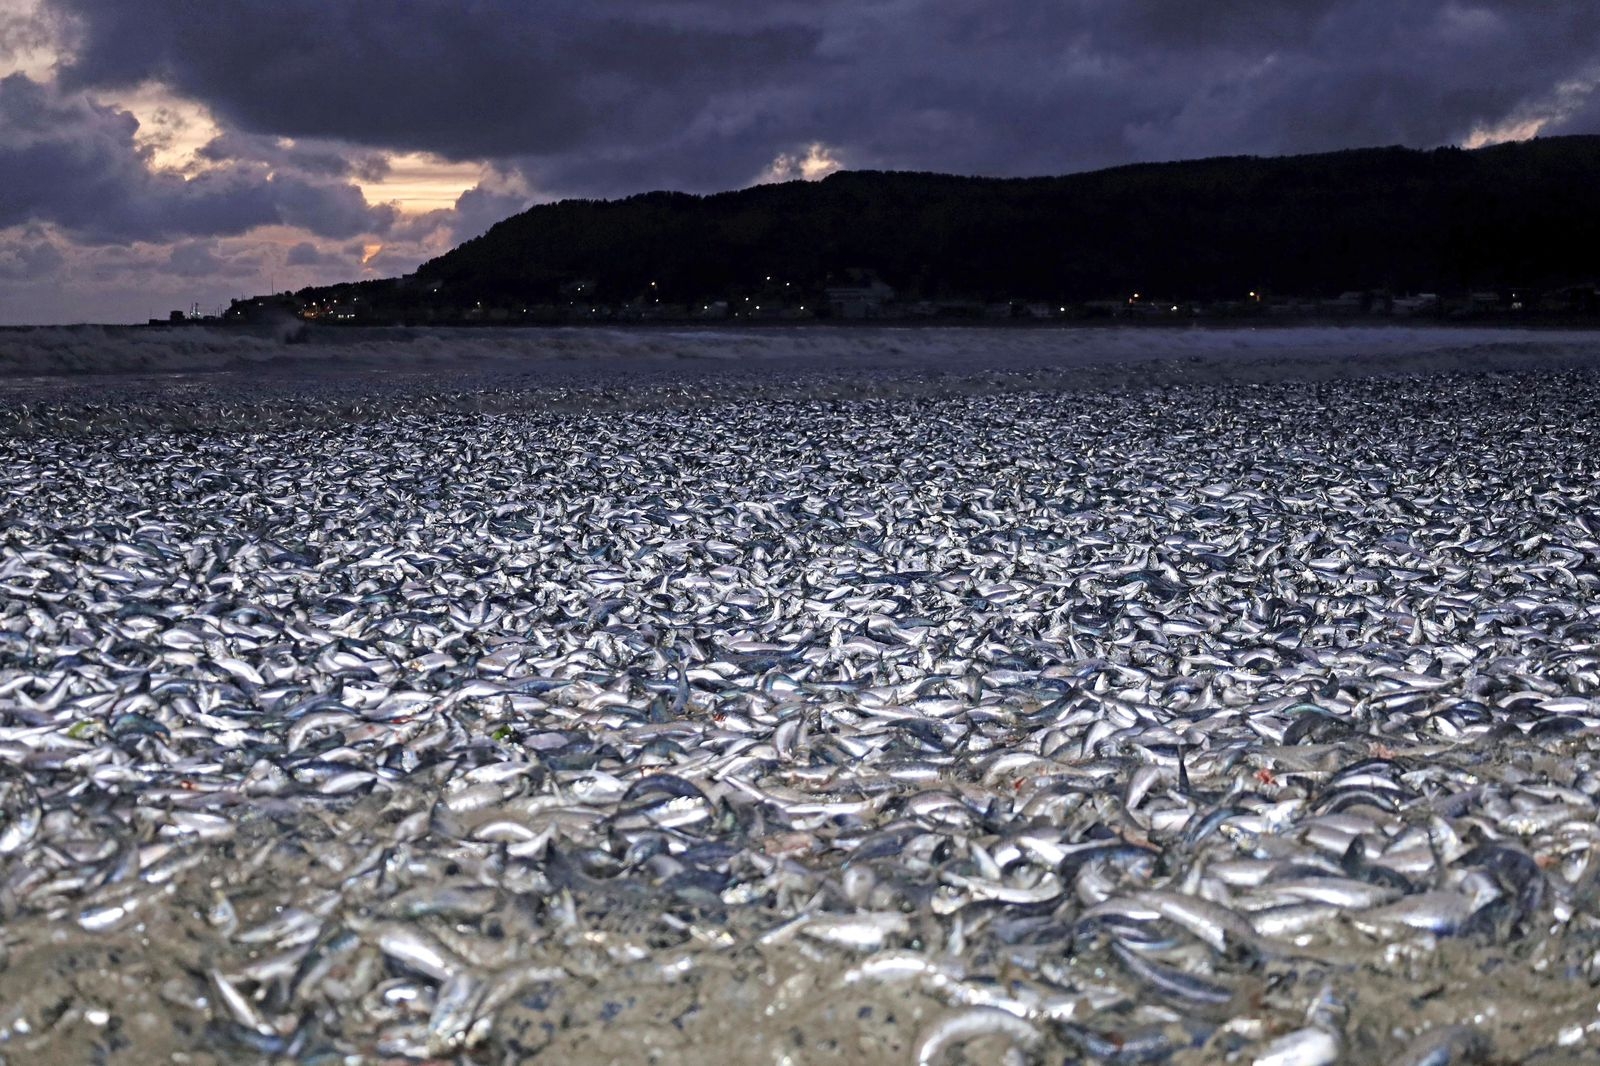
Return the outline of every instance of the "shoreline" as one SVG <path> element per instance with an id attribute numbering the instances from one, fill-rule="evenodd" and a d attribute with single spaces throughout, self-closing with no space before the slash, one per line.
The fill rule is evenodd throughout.
<path id="1" fill-rule="evenodd" d="M 787 320 L 781 319 L 680 319 L 647 321 L 623 319 L 493 322 L 486 321 L 358 323 L 342 325 L 295 319 L 277 325 L 231 323 L 216 319 L 179 322 L 0 324 L 0 335 L 48 330 L 99 330 L 157 333 L 207 329 L 246 336 L 269 335 L 290 326 L 325 336 L 381 330 L 399 331 L 556 332 L 567 330 L 618 330 L 648 332 L 692 330 L 734 331 L 877 330 L 954 329 L 1012 331 L 1110 331 L 1259 330 L 1319 328 L 1524 329 L 1531 331 L 1600 331 L 1600 316 L 1492 315 L 1464 317 L 1351 315 L 1257 315 L 1120 318 L 995 319 L 956 317 Z"/>

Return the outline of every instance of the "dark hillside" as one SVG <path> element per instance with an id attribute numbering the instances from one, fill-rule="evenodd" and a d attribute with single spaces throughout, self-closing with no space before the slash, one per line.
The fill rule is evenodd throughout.
<path id="1" fill-rule="evenodd" d="M 813 293 L 829 282 L 875 274 L 905 298 L 1086 301 L 1145 291 L 1196 300 L 1236 299 L 1251 289 L 1316 296 L 1361 289 L 1451 292 L 1506 285 L 1550 286 L 1594 278 L 1600 271 L 1600 137 L 1565 137 L 1466 150 L 1370 149 L 1285 158 L 1237 157 L 1133 166 L 1063 177 L 998 179 L 901 172 L 839 172 L 820 182 L 761 186 L 707 197 L 655 191 L 618 201 L 573 200 L 534 207 L 423 266 L 404 292 L 363 285 L 368 299 L 406 304 L 437 300 L 564 304 L 584 281 L 582 300 L 618 304 L 650 297 L 684 304 L 757 290 L 769 274 Z"/>

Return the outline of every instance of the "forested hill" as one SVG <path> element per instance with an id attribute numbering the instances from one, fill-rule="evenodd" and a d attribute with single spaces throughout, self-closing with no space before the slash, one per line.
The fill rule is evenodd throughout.
<path id="1" fill-rule="evenodd" d="M 841 172 L 815 183 L 793 182 L 706 196 L 656 191 L 617 201 L 572 200 L 531 208 L 420 268 L 424 286 L 488 300 L 558 300 L 582 279 L 598 302 L 635 300 L 650 287 L 664 300 L 692 301 L 744 290 L 772 275 L 808 288 L 874 273 L 903 296 L 1091 300 L 1145 291 L 1192 299 L 1228 299 L 1252 289 L 1323 295 L 1356 288 L 1448 292 L 1488 286 L 1563 284 L 1600 275 L 1600 137 L 1561 137 L 1470 150 L 1382 148 L 1280 158 L 1235 157 L 1125 167 L 1060 177 L 997 179 L 903 172 Z"/>

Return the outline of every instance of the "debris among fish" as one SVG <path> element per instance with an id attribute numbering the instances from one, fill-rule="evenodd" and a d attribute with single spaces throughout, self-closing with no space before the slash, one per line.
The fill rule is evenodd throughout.
<path id="1" fill-rule="evenodd" d="M 253 423 L 249 379 L 222 375 L 197 387 L 148 380 L 117 403 L 34 383 L 0 400 L 0 567 L 0 1059 L 146 1062 L 178 1051 L 232 1061 L 647 1059 L 810 1062 L 1494 1062 L 1600 1054 L 1600 439 L 1600 370 L 1567 360 L 1543 369 L 1216 382 L 1165 364 L 1117 384 L 978 360 L 931 383 L 910 355 L 852 396 L 859 367 L 795 378 L 732 368 L 719 398 L 715 373 L 508 378 L 499 404 L 468 411 L 449 375 L 357 384 L 373 401 Z"/>

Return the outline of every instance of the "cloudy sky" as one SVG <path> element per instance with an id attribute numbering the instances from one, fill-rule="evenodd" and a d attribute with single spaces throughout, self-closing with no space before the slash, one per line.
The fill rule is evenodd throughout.
<path id="1" fill-rule="evenodd" d="M 657 188 L 715 191 L 854 168 L 922 169 L 1012 177 L 1217 154 L 1276 154 L 1384 144 L 1471 146 L 1538 135 L 1600 132 L 1600 4 L 1586 0 L 582 0 L 0 0 L 0 323 L 139 320 L 194 303 L 213 311 L 231 296 L 400 273 L 530 204 L 571 196 L 606 197 Z"/>

